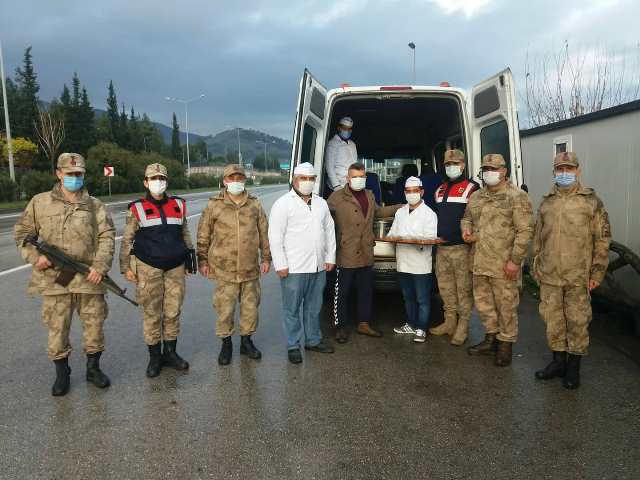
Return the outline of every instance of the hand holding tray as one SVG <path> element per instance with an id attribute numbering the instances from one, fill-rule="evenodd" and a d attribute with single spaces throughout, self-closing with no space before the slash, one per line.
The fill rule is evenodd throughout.
<path id="1" fill-rule="evenodd" d="M 409 238 L 395 237 L 380 237 L 375 239 L 377 241 L 392 243 L 402 244 L 425 245 L 434 245 L 441 244 L 445 242 L 445 240 L 440 238 L 424 239 Z"/>

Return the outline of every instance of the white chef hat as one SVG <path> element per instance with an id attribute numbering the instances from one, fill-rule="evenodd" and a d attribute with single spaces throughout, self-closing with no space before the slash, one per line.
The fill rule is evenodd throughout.
<path id="1" fill-rule="evenodd" d="M 346 127 L 353 127 L 353 119 L 347 116 L 339 120 L 338 124 Z"/>
<path id="2" fill-rule="evenodd" d="M 294 176 L 300 175 L 307 176 L 314 176 L 316 175 L 314 167 L 311 163 L 307 162 L 304 162 L 297 165 L 294 170 Z"/>
<path id="3" fill-rule="evenodd" d="M 405 188 L 414 187 L 422 187 L 423 185 L 421 181 L 418 177 L 412 176 L 406 180 L 405 184 Z"/>

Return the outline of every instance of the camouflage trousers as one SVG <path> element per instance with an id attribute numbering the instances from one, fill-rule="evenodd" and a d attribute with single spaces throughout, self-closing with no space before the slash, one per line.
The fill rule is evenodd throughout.
<path id="1" fill-rule="evenodd" d="M 450 246 L 437 246 L 435 267 L 439 291 L 444 304 L 444 310 L 445 322 L 455 325 L 460 321 L 468 323 L 473 309 L 473 285 L 469 254 L 470 249 L 469 245 L 454 245 Z"/>
<path id="2" fill-rule="evenodd" d="M 234 333 L 234 316 L 236 303 L 239 302 L 240 312 L 240 333 L 242 336 L 247 335 L 251 335 L 256 331 L 258 323 L 258 311 L 260 302 L 261 290 L 260 280 L 256 279 L 243 282 L 229 282 L 221 280 L 216 280 L 216 287 L 213 294 L 213 306 L 217 314 L 216 331 L 216 335 L 221 338 L 229 336 Z"/>
<path id="3" fill-rule="evenodd" d="M 90 354 L 104 351 L 104 341 L 103 324 L 108 314 L 108 307 L 103 294 L 61 294 L 59 295 L 43 295 L 42 308 L 42 318 L 44 323 L 48 328 L 48 357 L 52 360 L 58 360 L 68 357 L 72 350 L 69 340 L 70 328 L 74 311 L 78 312 L 83 328 L 83 337 L 82 341 L 84 354 Z"/>
<path id="4" fill-rule="evenodd" d="M 519 302 L 519 295 L 518 282 L 481 275 L 473 275 L 473 292 L 475 305 L 487 334 L 497 334 L 498 340 L 506 342 L 516 342 L 518 333 L 518 320 L 517 309 Z"/>
<path id="5" fill-rule="evenodd" d="M 587 286 L 554 286 L 540 282 L 540 299 L 539 312 L 546 325 L 547 340 L 549 348 L 554 351 L 565 351 L 577 355 L 586 355 L 589 343 L 589 337 L 588 326 L 592 317 L 592 313 L 589 292 Z"/>
<path id="6" fill-rule="evenodd" d="M 163 340 L 176 340 L 178 336 L 180 327 L 180 315 L 185 293 L 185 269 L 183 265 L 167 271 L 155 268 L 136 259 L 135 267 L 137 278 L 136 298 L 143 308 L 143 331 L 145 343 L 152 346 Z"/>

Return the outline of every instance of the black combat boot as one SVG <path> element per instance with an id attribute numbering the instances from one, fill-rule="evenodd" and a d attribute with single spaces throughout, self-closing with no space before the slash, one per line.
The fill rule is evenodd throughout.
<path id="1" fill-rule="evenodd" d="M 99 363 L 100 358 L 102 352 L 98 352 L 91 354 L 87 354 L 87 363 L 86 380 L 94 385 L 99 388 L 105 388 L 110 386 L 110 381 L 108 377 L 101 371 Z"/>
<path id="2" fill-rule="evenodd" d="M 56 379 L 53 385 L 52 390 L 52 396 L 63 396 L 67 394 L 69 390 L 70 386 L 70 377 L 71 369 L 68 365 L 68 358 L 65 358 L 54 361 L 56 372 Z"/>
<path id="3" fill-rule="evenodd" d="M 218 363 L 221 365 L 227 365 L 231 362 L 232 352 L 233 349 L 231 336 L 222 338 L 222 347 L 218 359 Z"/>
<path id="4" fill-rule="evenodd" d="M 257 349 L 253 343 L 250 335 L 244 335 L 246 336 L 241 336 L 241 340 L 240 353 L 247 356 L 252 359 L 256 360 L 261 359 L 262 355 L 260 351 Z"/>
<path id="5" fill-rule="evenodd" d="M 511 365 L 512 361 L 512 349 L 513 343 L 511 342 L 498 341 L 498 348 L 494 358 L 494 365 L 503 367 Z"/>
<path id="6" fill-rule="evenodd" d="M 567 362 L 566 373 L 563 380 L 563 386 L 568 389 L 577 389 L 580 385 L 580 372 L 581 356 L 568 353 Z"/>
<path id="7" fill-rule="evenodd" d="M 146 376 L 150 378 L 156 377 L 160 374 L 162 366 L 162 358 L 161 343 L 159 342 L 154 345 L 148 345 L 149 355 L 149 361 L 146 372 Z"/>
<path id="8" fill-rule="evenodd" d="M 487 333 L 483 341 L 475 345 L 468 348 L 467 351 L 469 355 L 492 355 L 497 351 L 498 347 L 498 343 L 495 333 Z"/>
<path id="9" fill-rule="evenodd" d="M 551 362 L 543 369 L 535 372 L 535 377 L 540 380 L 546 380 L 558 377 L 564 377 L 566 372 L 566 352 L 562 351 L 553 351 L 553 358 Z"/>
<path id="10" fill-rule="evenodd" d="M 189 367 L 189 363 L 179 356 L 176 351 L 177 340 L 170 340 L 172 341 L 164 340 L 164 347 L 162 355 L 162 365 L 173 368 L 177 370 L 187 370 Z"/>

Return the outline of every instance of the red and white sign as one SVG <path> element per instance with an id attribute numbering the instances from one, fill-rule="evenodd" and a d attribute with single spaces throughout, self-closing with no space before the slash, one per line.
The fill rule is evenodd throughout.
<path id="1" fill-rule="evenodd" d="M 108 177 L 112 177 L 115 175 L 113 166 L 105 166 L 104 169 L 104 176 Z"/>

